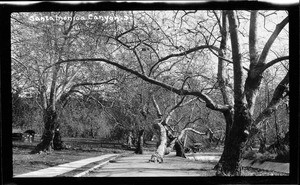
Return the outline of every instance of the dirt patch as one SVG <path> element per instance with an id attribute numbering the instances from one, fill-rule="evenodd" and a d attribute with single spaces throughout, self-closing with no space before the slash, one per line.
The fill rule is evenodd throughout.
<path id="1" fill-rule="evenodd" d="M 249 167 L 243 167 L 242 174 L 242 176 L 287 176 L 290 174 L 286 173 L 282 173 L 280 172 L 270 171 L 262 170 Z"/>

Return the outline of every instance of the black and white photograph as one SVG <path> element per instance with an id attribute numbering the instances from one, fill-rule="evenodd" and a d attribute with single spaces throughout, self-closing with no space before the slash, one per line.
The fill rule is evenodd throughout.
<path id="1" fill-rule="evenodd" d="M 243 177 L 252 183 L 251 178 L 265 179 L 258 182 L 264 183 L 273 182 L 275 177 L 286 184 L 291 184 L 292 156 L 300 154 L 290 152 L 291 146 L 297 149 L 299 138 L 291 138 L 299 128 L 292 125 L 298 124 L 298 108 L 292 110 L 292 94 L 299 92 L 298 88 L 291 94 L 290 78 L 299 82 L 292 62 L 299 62 L 299 53 L 293 54 L 290 43 L 292 39 L 290 6 L 277 6 L 270 4 L 260 7 L 249 6 L 226 8 L 209 6 L 202 9 L 201 3 L 181 8 L 177 3 L 173 8 L 155 9 L 143 3 L 132 9 L 118 5 L 117 9 L 80 9 L 76 8 L 38 9 L 27 11 L 21 8 L 11 11 L 9 17 L 9 62 L 10 69 L 9 86 L 10 122 L 5 131 L 10 133 L 12 183 L 22 179 L 96 179 L 122 177 L 154 179 L 158 177 L 177 178 L 202 178 L 216 179 L 226 177 Z M 2 104 L 2 110 L 7 108 Z"/>

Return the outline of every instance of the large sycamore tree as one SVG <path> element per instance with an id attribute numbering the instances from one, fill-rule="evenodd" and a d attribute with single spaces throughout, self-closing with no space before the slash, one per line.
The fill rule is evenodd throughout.
<path id="1" fill-rule="evenodd" d="M 266 61 L 269 52 L 272 45 L 279 34 L 288 23 L 288 17 L 284 18 L 275 28 L 275 29 L 265 44 L 262 51 L 258 51 L 257 46 L 258 39 L 257 24 L 258 11 L 251 11 L 249 31 L 249 45 L 250 65 L 247 71 L 247 76 L 245 81 L 243 69 L 242 53 L 240 44 L 241 44 L 238 34 L 238 20 L 236 11 L 223 12 L 223 17 L 227 15 L 228 19 L 231 42 L 233 66 L 234 94 L 233 100 L 234 102 L 233 106 L 224 112 L 227 126 L 225 144 L 224 150 L 220 160 L 217 166 L 217 174 L 222 175 L 240 175 L 241 172 L 239 164 L 242 150 L 249 134 L 250 129 L 260 123 L 274 112 L 288 91 L 289 77 L 288 71 L 276 88 L 271 101 L 267 108 L 254 120 L 253 116 L 255 105 L 255 101 L 259 91 L 264 71 L 276 63 L 288 59 L 288 56 L 284 56 L 270 61 Z M 225 30 L 224 31 L 222 40 L 226 42 Z M 227 21 L 223 18 L 223 30 Z M 219 61 L 219 65 L 222 65 L 222 61 Z M 223 96 L 227 97 L 225 92 Z"/>
<path id="2" fill-rule="evenodd" d="M 21 95 L 27 93 L 35 99 L 42 111 L 43 122 L 44 126 L 41 142 L 35 147 L 32 153 L 38 153 L 42 151 L 49 151 L 62 149 L 64 146 L 60 134 L 59 112 L 66 104 L 69 98 L 73 93 L 84 94 L 90 89 L 103 91 L 103 85 L 108 85 L 107 88 L 116 82 L 116 78 L 109 78 L 114 75 L 105 75 L 110 72 L 100 66 L 94 65 L 92 66 L 86 63 L 61 65 L 59 62 L 67 58 L 76 57 L 81 58 L 92 54 L 95 47 L 92 42 L 87 28 L 86 21 L 76 20 L 75 17 L 81 16 L 76 12 L 42 12 L 24 13 L 13 13 L 11 16 L 11 45 L 12 67 L 12 85 L 13 89 L 22 89 Z M 71 18 L 67 20 L 63 19 L 65 17 Z"/>

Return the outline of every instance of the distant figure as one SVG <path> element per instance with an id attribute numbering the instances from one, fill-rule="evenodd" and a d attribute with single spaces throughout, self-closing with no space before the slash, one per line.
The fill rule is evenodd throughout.
<path id="1" fill-rule="evenodd" d="M 31 143 L 34 141 L 35 131 L 31 130 L 27 130 L 24 132 L 24 136 L 25 140 L 29 141 Z"/>

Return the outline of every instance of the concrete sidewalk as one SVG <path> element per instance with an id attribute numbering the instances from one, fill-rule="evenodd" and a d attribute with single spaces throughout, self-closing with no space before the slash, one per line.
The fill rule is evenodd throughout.
<path id="1" fill-rule="evenodd" d="M 119 155 L 115 154 L 105 154 L 107 155 L 103 155 L 96 157 L 90 158 L 72 162 L 56 166 L 31 172 L 28 173 L 15 176 L 14 175 L 15 178 L 32 177 L 54 177 L 80 168 L 91 163 L 97 162 L 98 161 L 102 161 L 101 163 L 95 166 L 91 169 L 86 170 L 76 175 L 74 175 L 78 177 L 84 175 L 95 168 L 105 164 L 110 160 L 115 158 Z"/>

